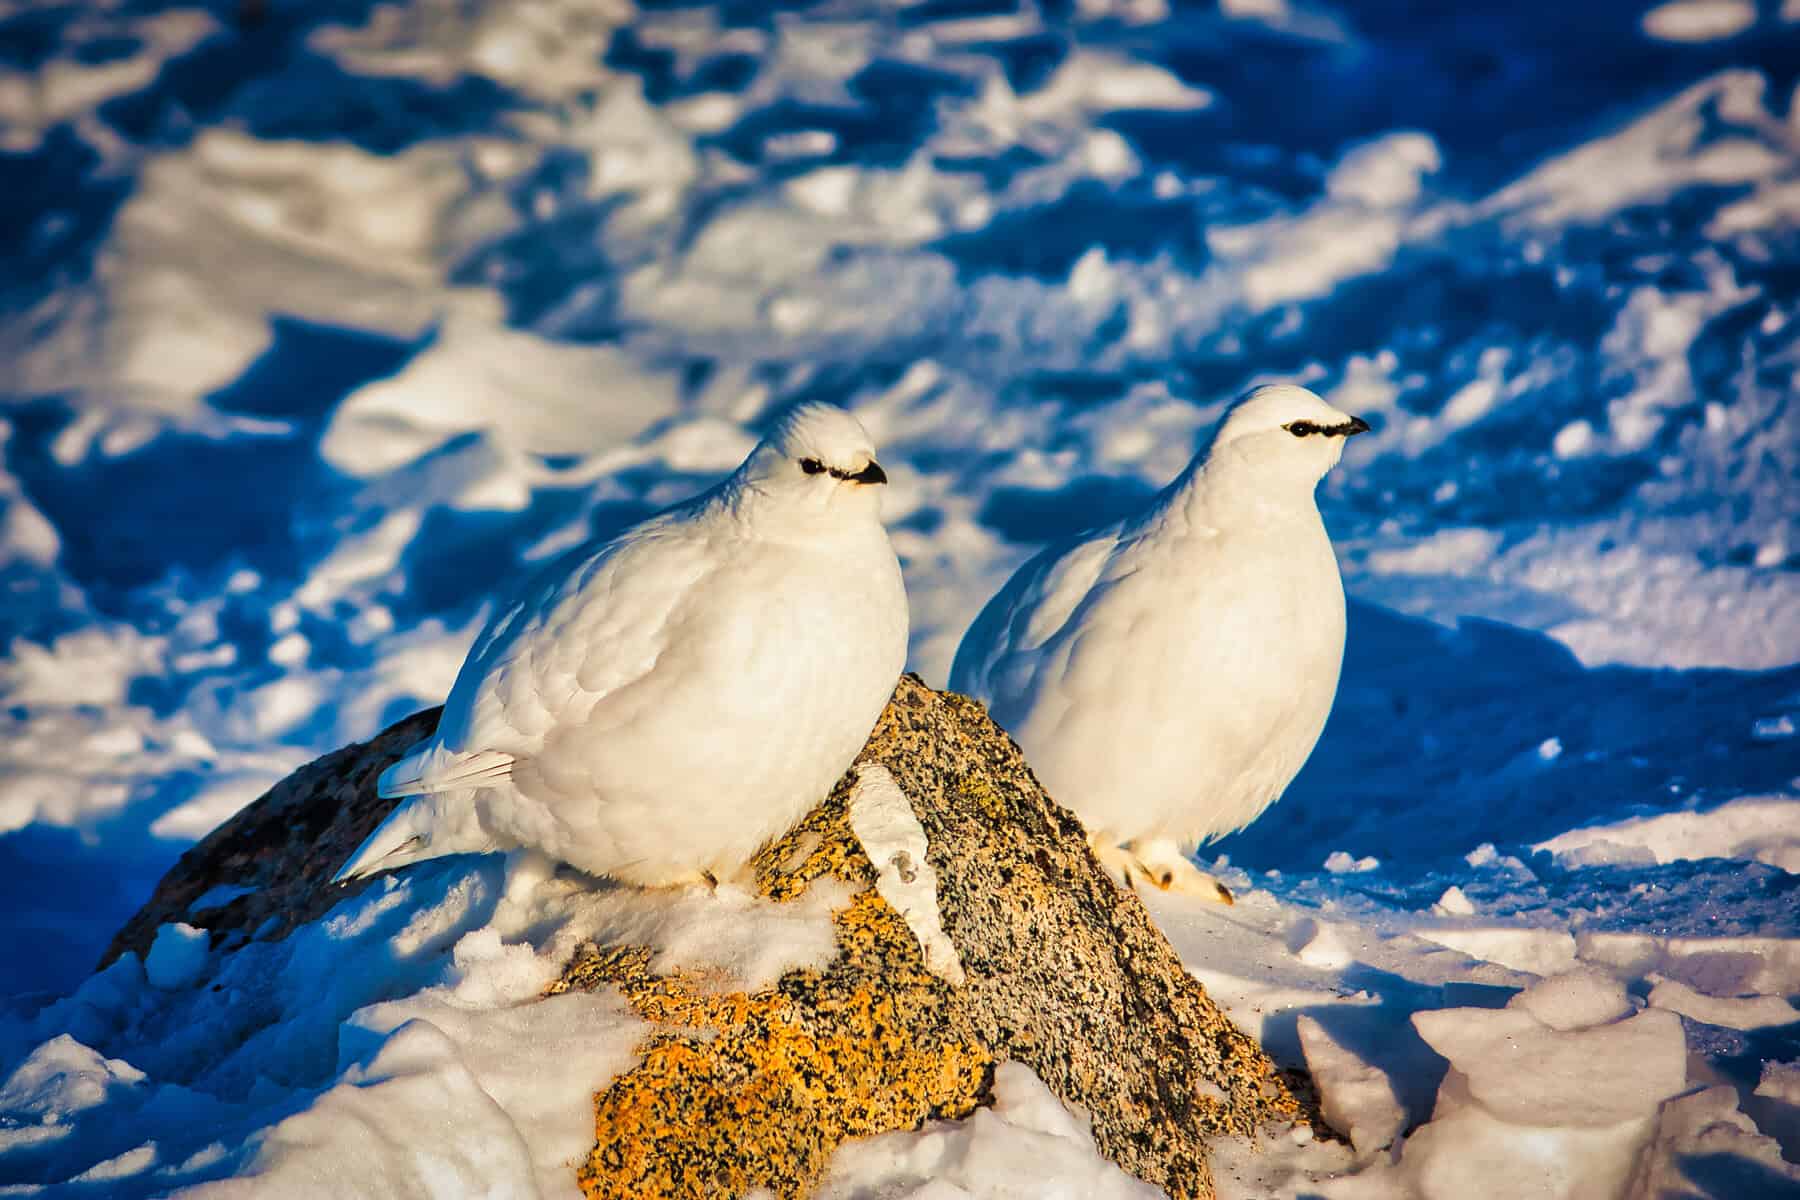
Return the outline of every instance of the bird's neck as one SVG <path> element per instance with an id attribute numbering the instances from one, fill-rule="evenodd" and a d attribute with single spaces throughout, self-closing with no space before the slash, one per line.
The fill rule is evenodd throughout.
<path id="1" fill-rule="evenodd" d="M 1216 457 L 1204 462 L 1196 462 L 1171 485 L 1158 509 L 1162 522 L 1195 530 L 1237 529 L 1298 523 L 1319 524 L 1320 518 L 1314 495 L 1317 480 L 1308 475 L 1292 475 L 1234 459 Z"/>
<path id="2" fill-rule="evenodd" d="M 745 535 L 762 541 L 789 542 L 818 546 L 854 547 L 886 535 L 875 504 L 862 498 L 842 497 L 829 504 L 794 502 L 759 491 L 753 482 L 722 490 L 714 502 Z"/>

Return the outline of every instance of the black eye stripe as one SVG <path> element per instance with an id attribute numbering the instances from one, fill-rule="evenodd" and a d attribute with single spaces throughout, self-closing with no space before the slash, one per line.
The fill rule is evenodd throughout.
<path id="1" fill-rule="evenodd" d="M 1297 437 L 1304 437 L 1317 434 L 1329 437 L 1348 437 L 1356 433 L 1368 431 L 1370 427 L 1358 418 L 1353 418 L 1349 421 L 1338 425 L 1327 426 L 1306 420 L 1299 420 L 1285 424 L 1281 427 Z"/>
<path id="2" fill-rule="evenodd" d="M 863 467 L 856 471 L 835 467 L 827 467 L 820 459 L 809 457 L 798 459 L 798 464 L 805 474 L 814 475 L 827 473 L 834 479 L 862 484 L 881 484 L 889 481 L 885 471 L 872 459 Z"/>

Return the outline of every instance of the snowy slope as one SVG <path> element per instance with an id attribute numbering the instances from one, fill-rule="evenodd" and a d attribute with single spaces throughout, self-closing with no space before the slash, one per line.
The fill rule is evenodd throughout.
<path id="1" fill-rule="evenodd" d="M 1601 962 L 1648 999 L 1669 954 L 1752 956 L 1758 969 L 1682 978 L 1706 1000 L 1794 996 L 1800 837 L 1800 104 L 1800 22 L 1787 6 L 1722 0 L 1452 7 L 1393 3 L 929 0 L 916 4 L 162 4 L 0 5 L 0 638 L 0 900 L 10 912 L 0 1078 L 37 1053 L 75 1056 L 102 1096 L 205 1079 L 139 1062 L 149 1029 L 63 1001 L 179 850 L 297 764 L 441 697 L 497 588 L 557 549 L 674 501 L 733 464 L 782 405 L 817 397 L 851 404 L 882 446 L 915 622 L 911 666 L 940 684 L 967 619 L 1036 544 L 1130 506 L 1175 473 L 1230 396 L 1253 382 L 1292 378 L 1376 424 L 1321 489 L 1353 604 L 1339 707 L 1311 765 L 1262 822 L 1218 847 L 1266 897 L 1265 929 L 1226 940 L 1305 970 L 1304 921 L 1329 919 L 1405 939 L 1444 924 L 1459 950 L 1531 976 Z M 1348 934 L 1343 982 L 1387 1013 L 1452 1006 L 1479 967 L 1404 988 Z M 1800 1059 L 1791 1030 L 1713 1053 L 1754 1111 L 1755 1062 Z M 0 1153 L 0 1183 L 66 1178 L 116 1151 L 85 1142 L 64 1160 Z M 298 1077 L 233 1119 L 265 1123 L 297 1096 Z M 306 1088 L 335 1077 L 336 1049 L 306 1067 Z M 1203 976 L 1211 942 L 1180 943 Z M 966 1130 L 944 1155 L 990 1144 Z"/>

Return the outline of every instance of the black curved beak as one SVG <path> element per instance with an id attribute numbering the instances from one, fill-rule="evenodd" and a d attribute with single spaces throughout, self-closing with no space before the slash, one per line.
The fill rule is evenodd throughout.
<path id="1" fill-rule="evenodd" d="M 888 483 L 888 477 L 880 465 L 872 459 L 867 466 L 860 471 L 847 477 L 849 481 L 861 484 L 884 484 Z"/>
<path id="2" fill-rule="evenodd" d="M 1361 418 L 1352 416 L 1346 424 L 1335 427 L 1329 431 L 1343 437 L 1348 437 L 1371 431 L 1371 426 Z"/>

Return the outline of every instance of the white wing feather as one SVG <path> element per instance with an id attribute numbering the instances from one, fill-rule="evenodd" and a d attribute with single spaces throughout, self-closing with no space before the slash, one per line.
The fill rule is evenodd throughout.
<path id="1" fill-rule="evenodd" d="M 961 642 L 952 670 L 951 689 L 988 701 L 996 716 L 1010 698 L 1029 690 L 1029 676 L 1039 660 L 1033 654 L 1067 625 L 1100 578 L 1118 544 L 1117 527 L 1087 535 L 1089 540 L 1053 545 L 1022 567 L 984 608 Z"/>
<path id="2" fill-rule="evenodd" d="M 563 564 L 552 566 L 524 596 L 496 619 L 478 641 L 454 684 L 432 745 L 476 771 L 499 755 L 511 761 L 531 756 L 554 725 L 578 723 L 607 697 L 646 676 L 666 650 L 685 598 L 693 594 L 717 566 L 703 539 L 679 537 L 653 526 L 589 553 L 590 559 L 571 571 Z M 637 569 L 637 561 L 654 556 L 654 569 Z"/>

